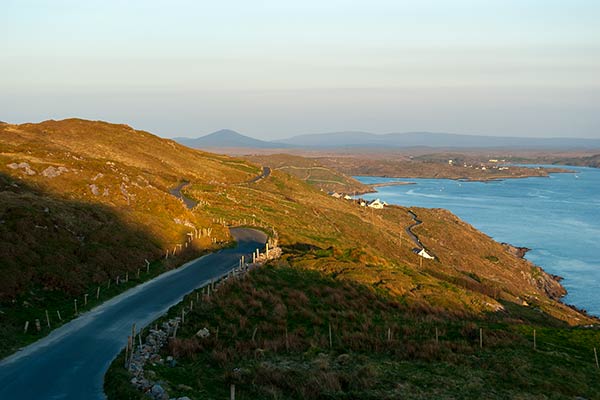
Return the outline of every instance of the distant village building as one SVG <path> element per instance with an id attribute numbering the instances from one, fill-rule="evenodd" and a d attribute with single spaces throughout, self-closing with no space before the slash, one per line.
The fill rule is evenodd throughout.
<path id="1" fill-rule="evenodd" d="M 367 204 L 368 207 L 376 209 L 382 209 L 388 204 L 384 201 L 381 201 L 381 200 L 377 198 L 378 199 L 373 200 Z"/>
<path id="2" fill-rule="evenodd" d="M 336 192 L 330 192 L 329 194 L 333 197 L 337 199 L 342 198 L 342 195 Z"/>
<path id="3" fill-rule="evenodd" d="M 343 197 L 345 200 L 352 200 L 352 197 L 347 194 Z"/>
<path id="4" fill-rule="evenodd" d="M 451 159 L 449 159 L 448 162 L 449 165 L 453 165 L 454 163 L 455 162 Z"/>

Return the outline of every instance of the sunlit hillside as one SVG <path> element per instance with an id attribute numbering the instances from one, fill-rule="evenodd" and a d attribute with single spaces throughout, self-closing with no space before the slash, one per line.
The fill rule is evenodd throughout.
<path id="1" fill-rule="evenodd" d="M 144 280 L 137 270 L 146 266 L 145 259 L 157 264 L 156 271 L 173 267 L 202 252 L 225 245 L 230 240 L 225 224 L 260 225 L 269 231 L 276 230 L 285 253 L 283 260 L 291 266 L 318 270 L 340 279 L 357 281 L 385 291 L 410 303 L 427 303 L 432 306 L 468 313 L 509 312 L 524 308 L 537 310 L 572 324 L 585 323 L 589 318 L 557 301 L 562 289 L 558 283 L 531 263 L 513 256 L 502 246 L 446 211 L 419 209 L 412 210 L 424 223 L 413 230 L 436 260 L 423 260 L 413 252 L 414 246 L 404 229 L 413 223 L 413 216 L 403 207 L 388 207 L 380 211 L 362 207 L 352 201 L 332 198 L 318 188 L 293 176 L 273 162 L 272 173 L 264 179 L 253 181 L 261 172 L 261 165 L 238 159 L 198 151 L 123 125 L 73 119 L 21 125 L 0 124 L 0 170 L 1 176 L 0 243 L 3 279 L 0 288 L 2 326 L 6 337 L 18 336 L 25 321 L 43 317 L 44 310 L 51 307 L 70 307 L 73 297 L 81 297 L 112 279 L 133 276 L 130 284 Z M 169 191 L 183 182 L 190 182 L 182 191 L 197 203 L 191 210 Z M 182 246 L 189 234 L 203 228 L 212 229 L 211 234 L 197 239 L 186 249 Z M 177 258 L 164 259 L 165 252 L 174 250 L 179 243 Z M 30 332 L 26 341 L 36 339 Z"/>

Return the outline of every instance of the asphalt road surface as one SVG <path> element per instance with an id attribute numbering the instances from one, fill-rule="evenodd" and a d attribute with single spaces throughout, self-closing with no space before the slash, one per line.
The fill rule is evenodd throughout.
<path id="1" fill-rule="evenodd" d="M 152 322 L 181 300 L 188 293 L 237 266 L 241 255 L 247 255 L 256 249 L 263 247 L 267 239 L 264 233 L 251 229 L 235 228 L 230 231 L 237 241 L 237 248 L 227 249 L 202 257 L 130 290 L 112 299 L 59 328 L 43 339 L 0 361 L 0 399 L 78 399 L 104 399 L 103 384 L 104 375 L 113 359 L 125 346 L 133 322 L 138 329 Z"/>

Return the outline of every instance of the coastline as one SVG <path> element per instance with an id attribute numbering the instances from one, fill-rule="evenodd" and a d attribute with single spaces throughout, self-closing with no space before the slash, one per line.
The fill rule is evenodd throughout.
<path id="1" fill-rule="evenodd" d="M 588 328 L 600 328 L 600 316 L 596 313 L 590 313 L 586 307 L 591 307 L 593 312 L 595 309 L 593 304 L 574 304 L 573 299 L 569 295 L 569 302 L 565 302 L 565 298 L 570 292 L 563 284 L 565 277 L 558 274 L 546 271 L 541 265 L 545 264 L 539 260 L 535 262 L 526 257 L 533 248 L 516 245 L 498 240 L 490 236 L 490 238 L 503 246 L 507 252 L 518 258 L 528 261 L 535 270 L 534 275 L 531 280 L 550 298 L 559 302 L 565 306 L 577 311 L 589 318 L 595 321 L 592 325 L 580 325 Z M 443 208 L 453 213 L 455 212 L 443 205 L 421 205 L 418 207 L 431 208 Z M 379 184 L 370 184 L 374 189 L 379 187 L 392 186 L 396 185 L 383 182 Z M 569 170 L 568 173 L 579 173 L 579 170 Z M 428 179 L 442 179 L 457 180 L 449 178 L 425 178 Z M 567 173 L 567 171 L 554 171 L 551 173 Z M 488 236 L 488 232 L 475 228 Z M 403 207 L 408 207 L 408 205 L 395 203 Z M 566 278 L 571 279 L 568 275 Z"/>

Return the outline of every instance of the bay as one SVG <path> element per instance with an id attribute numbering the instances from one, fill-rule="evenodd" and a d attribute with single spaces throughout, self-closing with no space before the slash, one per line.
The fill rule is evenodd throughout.
<path id="1" fill-rule="evenodd" d="M 369 177 L 354 177 L 363 183 L 368 184 L 402 181 L 415 183 L 410 185 L 380 186 L 376 192 L 361 196 L 367 199 L 379 198 L 391 204 L 410 206 L 448 209 L 464 220 L 498 241 L 529 248 L 526 258 L 549 272 L 564 277 L 562 283 L 569 292 L 563 301 L 586 310 L 591 314 L 600 316 L 600 169 L 568 166 L 575 173 L 558 173 L 545 177 L 526 178 L 484 182 L 476 182 L 441 179 L 420 179 Z"/>

